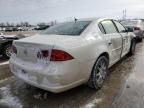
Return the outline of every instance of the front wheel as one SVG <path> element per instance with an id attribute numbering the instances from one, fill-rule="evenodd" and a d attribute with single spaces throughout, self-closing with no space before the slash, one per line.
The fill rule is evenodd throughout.
<path id="1" fill-rule="evenodd" d="M 88 83 L 88 85 L 92 88 L 96 89 L 96 90 L 101 88 L 102 87 L 107 75 L 108 71 L 108 59 L 104 56 L 100 56 L 102 57 L 99 57 L 94 66 L 90 77 Z"/>
<path id="2" fill-rule="evenodd" d="M 138 39 L 139 42 L 142 42 L 143 40 L 143 38 Z"/>
<path id="3" fill-rule="evenodd" d="M 137 40 L 133 39 L 132 38 L 131 45 L 129 52 L 129 55 L 134 55 L 136 46 L 136 41 Z"/>

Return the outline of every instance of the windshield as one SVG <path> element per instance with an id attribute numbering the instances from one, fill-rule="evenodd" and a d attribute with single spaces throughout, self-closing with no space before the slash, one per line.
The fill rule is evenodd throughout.
<path id="1" fill-rule="evenodd" d="M 90 23 L 92 21 L 78 21 L 74 22 L 68 22 L 55 25 L 49 28 L 42 33 L 43 34 L 48 34 L 63 35 L 80 35 L 86 28 Z"/>
<path id="2" fill-rule="evenodd" d="M 138 21 L 122 21 L 121 23 L 126 26 L 136 26 L 138 23 Z"/>

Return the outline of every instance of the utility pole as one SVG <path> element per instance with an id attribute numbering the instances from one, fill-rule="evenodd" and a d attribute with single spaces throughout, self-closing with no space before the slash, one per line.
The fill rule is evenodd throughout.
<path id="1" fill-rule="evenodd" d="M 125 8 L 123 11 L 123 19 L 126 19 L 127 15 L 127 10 Z"/>

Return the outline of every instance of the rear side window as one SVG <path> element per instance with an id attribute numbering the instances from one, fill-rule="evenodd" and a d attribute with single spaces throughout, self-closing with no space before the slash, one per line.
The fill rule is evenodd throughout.
<path id="1" fill-rule="evenodd" d="M 116 21 L 113 22 L 115 23 L 117 27 L 119 32 L 124 32 L 125 30 L 124 26 L 118 22 Z"/>
<path id="2" fill-rule="evenodd" d="M 104 35 L 105 33 L 105 31 L 101 23 L 98 24 L 100 30 Z"/>
<path id="3" fill-rule="evenodd" d="M 67 35 L 65 36 L 72 35 L 80 35 L 87 27 L 91 22 L 92 21 L 77 21 L 75 22 L 68 22 L 55 25 L 49 28 L 42 33 L 43 34 L 47 34 L 62 35 Z"/>
<path id="4" fill-rule="evenodd" d="M 101 23 L 103 26 L 105 30 L 106 34 L 117 33 L 116 27 L 114 25 L 112 21 L 109 20 L 105 21 L 101 22 Z"/>

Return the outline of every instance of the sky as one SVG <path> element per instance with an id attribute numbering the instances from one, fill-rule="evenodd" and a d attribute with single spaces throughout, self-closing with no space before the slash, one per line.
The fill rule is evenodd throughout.
<path id="1" fill-rule="evenodd" d="M 117 19 L 122 18 L 124 8 L 125 9 L 127 10 L 127 18 L 144 18 L 144 0 L 0 0 L 0 22 L 6 22 L 15 23 L 23 21 L 27 21 L 34 24 L 34 23 L 43 22 L 49 22 L 53 20 L 62 21 L 68 20 L 73 18 L 74 17 L 79 18 L 98 17 L 108 17 Z"/>

